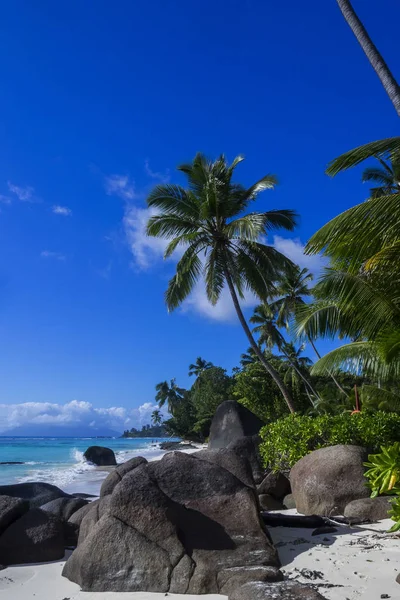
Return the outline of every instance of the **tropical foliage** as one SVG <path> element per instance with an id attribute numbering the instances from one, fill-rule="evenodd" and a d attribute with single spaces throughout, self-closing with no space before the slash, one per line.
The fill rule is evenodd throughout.
<path id="1" fill-rule="evenodd" d="M 330 266 L 313 290 L 314 302 L 299 308 L 297 312 L 297 333 L 305 338 L 338 337 L 348 342 L 320 359 L 312 370 L 315 375 L 328 370 L 335 372 L 345 370 L 356 375 L 362 374 L 371 379 L 371 384 L 362 391 L 363 401 L 372 406 L 398 408 L 399 402 L 397 382 L 400 371 L 400 297 L 399 293 L 400 275 L 400 238 L 399 234 L 400 216 L 400 190 L 397 178 L 399 171 L 400 138 L 393 138 L 365 145 L 345 154 L 332 162 L 328 168 L 328 173 L 333 175 L 358 164 L 369 158 L 374 158 L 377 165 L 364 169 L 362 180 L 381 184 L 372 188 L 370 198 L 336 217 L 318 231 L 310 240 L 307 247 L 309 253 L 323 252 L 330 260 Z"/>
<path id="2" fill-rule="evenodd" d="M 352 444 L 366 447 L 371 452 L 377 452 L 382 445 L 387 445 L 400 440 L 400 415 L 376 411 L 372 413 L 366 412 L 355 415 L 344 413 L 332 416 L 328 415 L 313 417 L 301 415 L 290 415 L 264 427 L 260 432 L 263 440 L 260 449 L 265 466 L 275 470 L 288 470 L 301 458 L 313 450 L 337 444 Z"/>

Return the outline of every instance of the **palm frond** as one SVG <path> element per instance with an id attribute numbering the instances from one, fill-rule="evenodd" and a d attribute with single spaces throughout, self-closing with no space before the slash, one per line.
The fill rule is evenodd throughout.
<path id="1" fill-rule="evenodd" d="M 245 197 L 249 199 L 255 199 L 257 195 L 263 191 L 269 189 L 273 189 L 278 183 L 278 178 L 274 175 L 268 174 L 254 184 L 249 188 L 245 191 Z"/>
<path id="2" fill-rule="evenodd" d="M 148 196 L 147 201 L 148 206 L 159 209 L 164 214 L 168 214 L 185 218 L 196 218 L 198 215 L 199 207 L 195 196 L 179 185 L 169 184 L 161 184 L 155 186 Z"/>
<path id="3" fill-rule="evenodd" d="M 190 246 L 184 254 L 178 263 L 176 273 L 169 282 L 167 290 L 165 294 L 165 299 L 169 310 L 172 311 L 178 307 L 188 296 L 202 273 L 202 263 L 198 256 Z"/>
<path id="4" fill-rule="evenodd" d="M 396 152 L 400 150 L 400 137 L 393 137 L 365 144 L 343 154 L 329 163 L 326 172 L 328 175 L 333 176 L 344 170 L 351 168 L 359 164 L 369 158 L 383 155 L 389 152 Z"/>
<path id="5" fill-rule="evenodd" d="M 181 218 L 170 214 L 162 214 L 150 217 L 150 218 L 147 224 L 147 235 L 153 237 L 160 237 L 168 239 L 178 236 L 193 234 L 198 232 L 198 226 L 195 221 L 187 220 Z"/>
<path id="6" fill-rule="evenodd" d="M 304 251 L 308 254 L 315 254 L 321 252 L 331 258 L 333 264 L 346 264 L 349 269 L 359 268 L 362 262 L 372 257 L 384 247 L 392 244 L 398 241 L 398 229 L 397 225 L 400 221 L 400 193 L 373 198 L 342 213 L 323 226 L 308 242 Z"/>

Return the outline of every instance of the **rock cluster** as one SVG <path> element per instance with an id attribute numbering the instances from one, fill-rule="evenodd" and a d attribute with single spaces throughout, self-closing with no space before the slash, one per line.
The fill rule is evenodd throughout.
<path id="1" fill-rule="evenodd" d="M 0 564 L 7 565 L 19 563 L 30 563 L 50 561 L 62 558 L 66 547 L 76 545 L 78 528 L 67 521 L 77 511 L 88 504 L 86 500 L 68 495 L 58 488 L 47 483 L 25 483 L 5 486 L 0 486 Z"/>

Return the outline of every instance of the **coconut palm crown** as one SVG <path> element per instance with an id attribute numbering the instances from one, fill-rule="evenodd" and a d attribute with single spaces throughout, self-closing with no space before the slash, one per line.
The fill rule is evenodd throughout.
<path id="1" fill-rule="evenodd" d="M 179 249 L 183 252 L 176 268 L 176 273 L 169 282 L 165 296 L 168 309 L 173 311 L 187 298 L 199 280 L 204 280 L 208 300 L 215 306 L 225 286 L 229 289 L 237 314 L 251 345 L 262 364 L 275 380 L 285 398 L 290 410 L 294 410 L 290 394 L 271 365 L 267 363 L 253 337 L 240 307 L 240 301 L 248 290 L 261 299 L 266 299 L 271 293 L 280 274 L 291 262 L 273 247 L 262 242 L 268 231 L 283 229 L 292 231 L 296 224 L 296 213 L 292 210 L 271 210 L 264 212 L 246 212 L 249 206 L 262 191 L 274 188 L 277 182 L 274 175 L 266 175 L 248 188 L 233 181 L 233 173 L 244 157 L 238 155 L 230 165 L 223 154 L 213 162 L 201 154 L 197 154 L 192 162 L 177 167 L 187 178 L 187 187 L 169 184 L 156 186 L 147 198 L 147 206 L 160 212 L 150 218 L 147 227 L 148 235 L 169 240 L 165 253 L 166 259 Z"/>

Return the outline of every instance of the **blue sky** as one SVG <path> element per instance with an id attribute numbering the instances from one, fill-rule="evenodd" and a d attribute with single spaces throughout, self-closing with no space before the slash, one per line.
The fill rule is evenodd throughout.
<path id="1" fill-rule="evenodd" d="M 397 134 L 398 121 L 394 110 L 333 1 L 285 2 L 206 0 L 202 3 L 147 1 L 30 2 L 17 0 L 2 7 L 1 31 L 0 160 L 0 324 L 1 346 L 0 375 L 0 431 L 43 415 L 69 413 L 63 406 L 75 401 L 88 412 L 118 406 L 133 424 L 148 417 L 142 405 L 151 406 L 157 381 L 175 376 L 182 385 L 188 384 L 187 365 L 200 355 L 230 370 L 247 346 L 243 333 L 231 315 L 228 301 L 212 314 L 199 292 L 184 310 L 168 316 L 162 296 L 174 263 L 162 263 L 160 246 L 143 238 L 146 193 L 158 181 L 182 182 L 174 166 L 192 158 L 199 149 L 212 157 L 224 151 L 230 159 L 242 152 L 247 158 L 237 171 L 242 183 L 251 183 L 270 171 L 280 178 L 279 188 L 260 197 L 258 208 L 295 208 L 302 217 L 293 241 L 275 240 L 279 248 L 301 259 L 301 243 L 332 216 L 367 197 L 357 170 L 331 180 L 323 174 L 328 160 L 361 143 Z M 378 12 L 374 0 L 353 0 L 357 11 L 395 74 L 399 75 L 398 29 L 400 6 L 397 0 L 385 0 Z M 28 411 L 14 405 L 32 402 Z M 309 267 L 319 269 L 315 257 Z"/>

